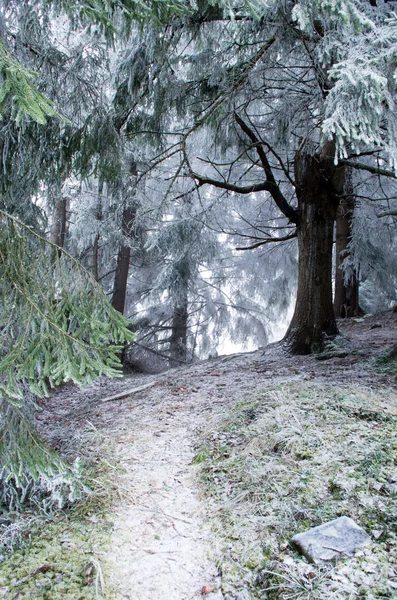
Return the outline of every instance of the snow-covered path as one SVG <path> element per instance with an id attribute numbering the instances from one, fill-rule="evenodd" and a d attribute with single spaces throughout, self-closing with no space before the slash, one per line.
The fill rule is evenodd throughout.
<path id="1" fill-rule="evenodd" d="M 118 459 L 126 470 L 122 477 L 125 499 L 116 510 L 111 552 L 107 558 L 105 571 L 111 573 L 107 584 L 117 590 L 117 597 L 121 600 L 161 600 L 171 598 L 175 600 L 192 600 L 202 598 L 202 589 L 206 586 L 206 591 L 213 590 L 207 597 L 215 600 L 223 598 L 219 588 L 220 582 L 214 556 L 215 544 L 209 542 L 211 538 L 204 502 L 199 496 L 199 489 L 193 465 L 195 428 L 200 425 L 200 395 L 192 393 L 191 399 L 183 402 L 164 397 L 164 390 L 152 391 L 150 400 L 131 409 L 130 423 L 125 422 L 125 433 L 118 437 Z"/>

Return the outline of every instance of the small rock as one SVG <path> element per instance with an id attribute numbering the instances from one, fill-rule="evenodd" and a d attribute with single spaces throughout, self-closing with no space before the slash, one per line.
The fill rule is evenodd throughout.
<path id="1" fill-rule="evenodd" d="M 315 579 L 317 575 L 315 571 L 313 570 L 306 570 L 305 574 L 308 579 L 310 580 Z"/>
<path id="2" fill-rule="evenodd" d="M 382 326 L 382 324 L 378 323 L 373 323 L 370 328 L 371 329 L 381 328 Z"/>
<path id="3" fill-rule="evenodd" d="M 311 529 L 303 533 L 297 534 L 292 538 L 291 543 L 294 546 L 313 563 L 318 563 L 343 556 L 352 556 L 355 550 L 371 541 L 370 536 L 349 517 L 344 516 Z"/>
<path id="4" fill-rule="evenodd" d="M 204 585 L 201 590 L 201 594 L 203 595 L 207 595 L 211 593 L 213 590 L 213 588 L 212 587 L 208 585 Z"/>

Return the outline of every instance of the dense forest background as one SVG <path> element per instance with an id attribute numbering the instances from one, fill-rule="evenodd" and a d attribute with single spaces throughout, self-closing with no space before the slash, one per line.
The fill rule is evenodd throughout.
<path id="1" fill-rule="evenodd" d="M 263 346 L 284 334 L 284 349 L 291 354 L 319 353 L 330 338 L 338 333 L 336 319 L 390 308 L 396 300 L 397 132 L 395 116 L 397 25 L 394 2 L 370 0 L 207 2 L 96 0 L 72 2 L 57 0 L 2 1 L 0 11 L 0 140 L 1 162 L 0 195 L 1 321 L 2 347 L 0 360 L 2 500 L 12 507 L 29 498 L 49 505 L 74 499 L 83 493 L 77 466 L 68 464 L 47 448 L 35 432 L 33 416 L 36 400 L 63 381 L 90 382 L 94 376 L 119 374 L 120 355 L 136 367 L 157 370 L 214 355 L 228 343 L 248 348 Z"/>

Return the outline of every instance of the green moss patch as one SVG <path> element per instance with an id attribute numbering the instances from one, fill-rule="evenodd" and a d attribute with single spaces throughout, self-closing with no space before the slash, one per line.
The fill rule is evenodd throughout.
<path id="1" fill-rule="evenodd" d="M 56 600 L 96 599 L 102 592 L 102 579 L 100 567 L 100 556 L 109 540 L 109 524 L 103 521 L 99 523 L 74 519 L 72 514 L 70 517 L 59 517 L 50 522 L 34 527 L 30 533 L 31 540 L 27 545 L 11 554 L 0 566 L 0 596 L 8 598 L 28 598 Z"/>
<path id="2" fill-rule="evenodd" d="M 395 345 L 386 353 L 377 359 L 376 363 L 376 367 L 378 371 L 394 375 L 397 375 L 397 345 Z"/>
<path id="3" fill-rule="evenodd" d="M 118 467 L 114 462 L 112 449 L 96 430 L 85 435 L 86 450 L 85 483 L 91 491 L 83 500 L 75 503 L 69 510 L 46 515 L 35 514 L 13 515 L 6 515 L 12 522 L 3 537 L 3 546 L 0 567 L 0 598 L 15 599 L 30 598 L 46 600 L 88 600 L 102 598 L 104 593 L 104 584 L 101 566 L 101 561 L 109 545 L 112 531 L 111 514 L 110 510 L 116 498 L 117 490 L 115 483 L 118 473 Z M 17 547 L 11 552 L 7 552 L 7 547 L 12 545 L 14 535 Z M 107 590 L 105 598 L 112 599 L 112 593 Z"/>

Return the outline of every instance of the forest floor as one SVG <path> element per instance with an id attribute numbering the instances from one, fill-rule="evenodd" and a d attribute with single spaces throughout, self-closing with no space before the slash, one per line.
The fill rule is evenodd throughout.
<path id="1" fill-rule="evenodd" d="M 102 598 L 121 600 L 228 600 L 314 598 L 397 598 L 397 366 L 378 359 L 397 342 L 397 313 L 389 313 L 339 323 L 343 337 L 337 338 L 322 356 L 289 357 L 277 343 L 251 353 L 225 356 L 154 375 L 130 374 L 115 380 L 103 379 L 83 391 L 69 384 L 62 387 L 47 400 L 38 416 L 39 428 L 50 444 L 71 458 L 81 457 L 91 465 L 93 494 L 80 507 L 40 522 L 32 515 L 27 527 L 20 527 L 21 547 L 5 558 L 0 568 L 0 597 L 12 600 L 25 598 L 75 600 Z M 352 556 L 321 565 L 312 565 L 288 545 L 292 535 L 342 515 L 350 516 L 372 536 L 371 545 Z"/>

